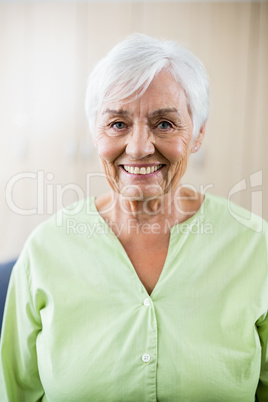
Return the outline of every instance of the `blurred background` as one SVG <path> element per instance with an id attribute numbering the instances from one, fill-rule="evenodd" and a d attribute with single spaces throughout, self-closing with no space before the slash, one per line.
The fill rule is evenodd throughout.
<path id="1" fill-rule="evenodd" d="M 177 40 L 196 54 L 204 63 L 210 76 L 211 90 L 211 107 L 206 136 L 202 149 L 192 157 L 184 181 L 200 191 L 205 191 L 228 198 L 235 202 L 268 219 L 268 137 L 267 133 L 268 97 L 268 5 L 266 1 L 224 2 L 138 1 L 79 1 L 34 1 L 30 2 L 14 1 L 0 1 L 0 183 L 0 262 L 17 257 L 27 237 L 34 227 L 56 211 L 81 197 L 100 194 L 108 189 L 101 172 L 96 152 L 91 142 L 84 111 L 84 99 L 88 74 L 96 62 L 114 45 L 133 32 L 140 32 L 161 38 Z"/>

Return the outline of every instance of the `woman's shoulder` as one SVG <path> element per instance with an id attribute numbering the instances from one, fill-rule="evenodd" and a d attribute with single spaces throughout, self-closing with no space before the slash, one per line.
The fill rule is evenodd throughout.
<path id="1" fill-rule="evenodd" d="M 100 239 L 105 240 L 108 234 L 104 224 L 95 207 L 95 196 L 72 204 L 69 206 L 60 210 L 38 225 L 31 233 L 28 237 L 25 242 L 13 271 L 15 272 L 25 272 L 29 278 L 35 276 L 40 277 L 49 276 L 54 277 L 56 273 L 64 275 L 70 265 L 71 268 L 84 264 L 86 259 L 95 254 L 102 248 L 103 240 L 101 243 Z"/>
<path id="2" fill-rule="evenodd" d="M 51 232 L 52 231 L 58 232 L 67 230 L 65 229 L 72 226 L 72 224 L 78 224 L 84 222 L 84 223 L 92 220 L 98 213 L 95 206 L 95 197 L 90 197 L 88 198 L 81 199 L 72 203 L 67 206 L 60 209 L 52 215 L 46 218 L 43 222 L 39 223 L 31 233 L 28 240 L 47 234 L 47 231 Z"/>
<path id="3" fill-rule="evenodd" d="M 204 216 L 209 220 L 213 221 L 214 225 L 221 227 L 228 227 L 232 230 L 239 231 L 249 231 L 253 233 L 262 233 L 268 235 L 268 224 L 261 216 L 257 215 L 254 211 L 254 205 L 251 206 L 251 209 L 247 209 L 226 198 L 208 193 L 206 193 L 204 202 L 202 207 Z"/>
<path id="4" fill-rule="evenodd" d="M 50 250 L 55 248 L 59 250 L 63 247 L 67 246 L 68 248 L 69 243 L 73 242 L 74 238 L 78 239 L 89 238 L 88 234 L 92 232 L 92 227 L 101 221 L 94 201 L 96 197 L 91 197 L 89 198 L 85 198 L 73 203 L 68 206 L 61 209 L 46 219 L 35 227 L 26 240 L 24 245 L 22 254 L 31 250 Z"/>

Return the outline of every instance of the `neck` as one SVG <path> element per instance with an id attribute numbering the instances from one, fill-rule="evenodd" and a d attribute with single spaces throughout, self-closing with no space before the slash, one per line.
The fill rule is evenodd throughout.
<path id="1" fill-rule="evenodd" d="M 158 198 L 144 200 L 140 201 L 123 198 L 119 193 L 110 193 L 105 196 L 98 199 L 96 205 L 100 213 L 109 224 L 115 227 L 129 227 L 130 222 L 134 232 L 137 227 L 145 224 L 149 227 L 157 226 L 160 231 L 164 233 L 167 229 L 176 224 L 181 223 L 188 219 L 197 212 L 201 205 L 203 200 L 202 195 L 186 188 L 179 186 L 174 190 L 163 196 Z"/>

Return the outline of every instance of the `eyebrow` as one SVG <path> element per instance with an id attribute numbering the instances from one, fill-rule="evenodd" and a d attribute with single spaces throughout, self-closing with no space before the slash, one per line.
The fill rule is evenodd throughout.
<path id="1" fill-rule="evenodd" d="M 105 109 L 103 113 L 104 114 L 111 114 L 119 116 L 132 115 L 130 112 L 124 109 L 115 110 L 111 109 Z"/>
<path id="2" fill-rule="evenodd" d="M 163 108 L 162 109 L 158 109 L 148 114 L 149 117 L 154 117 L 156 116 L 165 114 L 170 113 L 175 113 L 180 114 L 177 108 Z M 103 113 L 104 114 L 112 114 L 118 116 L 132 115 L 133 114 L 124 109 L 115 110 L 111 109 L 105 109 Z"/>
<path id="3" fill-rule="evenodd" d="M 150 113 L 149 112 L 149 117 L 154 117 L 156 116 L 165 114 L 170 113 L 175 113 L 179 114 L 179 113 L 178 109 L 174 108 L 165 108 L 161 109 L 158 109 Z"/>

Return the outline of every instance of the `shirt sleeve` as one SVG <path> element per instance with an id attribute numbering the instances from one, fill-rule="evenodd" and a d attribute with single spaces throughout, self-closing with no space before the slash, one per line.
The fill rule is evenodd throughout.
<path id="1" fill-rule="evenodd" d="M 262 351 L 262 358 L 261 363 L 260 378 L 256 393 L 256 402 L 264 402 L 268 401 L 268 313 L 258 321 L 257 324 L 257 328 L 260 340 Z"/>
<path id="2" fill-rule="evenodd" d="M 268 310 L 266 313 L 262 315 L 256 324 L 262 350 L 261 362 L 260 377 L 259 382 L 256 393 L 256 402 L 264 402 L 268 401 Z M 266 245 L 265 249 L 267 266 L 267 276 L 268 274 L 268 229 L 265 233 L 266 235 Z M 265 295 L 266 303 L 267 307 L 267 301 L 268 297 L 267 292 L 267 286 L 266 289 Z M 268 279 L 264 282 L 268 283 Z"/>
<path id="3" fill-rule="evenodd" d="M 44 391 L 40 380 L 37 361 L 36 344 L 37 335 L 41 330 L 41 322 L 39 313 L 35 309 L 30 289 L 30 282 L 26 264 L 20 258 L 13 269 L 10 280 L 5 307 L 1 336 L 0 361 L 0 399 L 2 402 L 9 401 L 34 402 L 41 401 Z"/>

